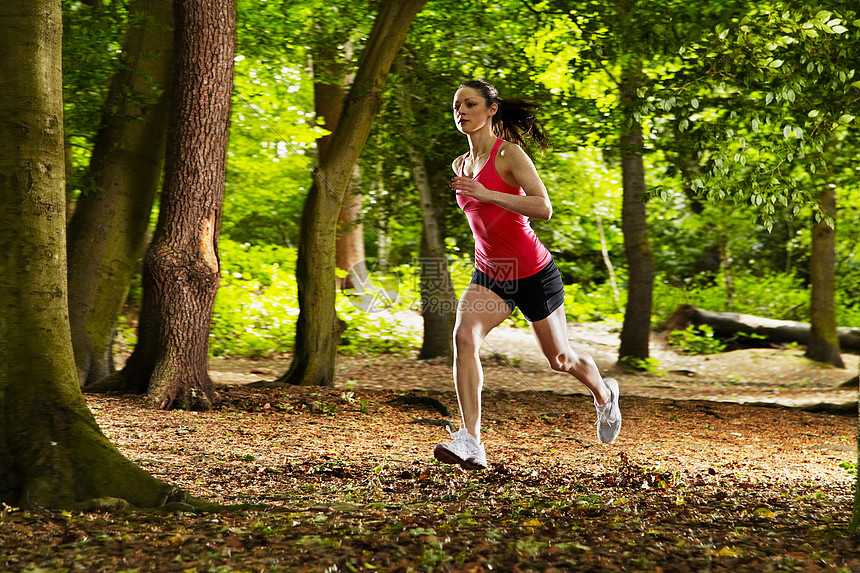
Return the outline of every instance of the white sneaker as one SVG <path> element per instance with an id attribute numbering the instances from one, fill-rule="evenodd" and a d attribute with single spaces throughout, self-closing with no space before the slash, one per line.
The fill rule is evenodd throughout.
<path id="1" fill-rule="evenodd" d="M 611 393 L 611 398 L 607 403 L 601 406 L 596 406 L 597 414 L 597 434 L 600 441 L 604 443 L 610 443 L 616 439 L 620 432 L 622 421 L 619 405 L 619 394 L 620 394 L 618 382 L 614 379 L 609 378 L 604 380 Z"/>
<path id="2" fill-rule="evenodd" d="M 458 432 L 454 433 L 447 427 L 452 438 L 451 442 L 437 444 L 434 449 L 434 457 L 444 463 L 460 465 L 465 470 L 481 470 L 486 469 L 487 465 L 484 445 L 478 442 L 476 438 L 469 434 L 465 428 L 461 428 Z"/>

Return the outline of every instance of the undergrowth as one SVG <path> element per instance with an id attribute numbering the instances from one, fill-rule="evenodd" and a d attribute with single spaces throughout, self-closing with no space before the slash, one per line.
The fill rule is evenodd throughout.
<path id="1" fill-rule="evenodd" d="M 257 246 L 226 240 L 221 241 L 222 280 L 215 303 L 211 322 L 210 353 L 214 356 L 262 358 L 292 351 L 299 310 L 295 275 L 296 249 L 270 245 Z M 381 272 L 371 268 L 370 275 L 374 288 L 363 293 L 337 293 L 336 314 L 347 326 L 341 340 L 341 352 L 347 354 L 407 353 L 420 347 L 423 332 L 401 320 L 405 311 L 420 312 L 421 302 L 418 261 Z M 780 275 L 762 277 L 739 275 L 734 277 L 731 297 L 721 276 L 709 283 L 679 285 L 658 278 L 654 283 L 653 320 L 655 326 L 663 321 L 681 304 L 690 304 L 712 311 L 733 311 L 786 320 L 808 320 L 809 293 L 796 278 Z M 626 296 L 622 286 L 618 302 L 608 283 L 589 287 L 575 283 L 565 285 L 565 312 L 569 322 L 622 322 Z M 720 352 L 719 343 L 706 333 L 677 334 L 675 342 L 683 352 L 700 353 Z M 469 283 L 473 267 L 469 257 L 454 253 L 447 262 L 457 296 Z M 860 311 L 836 297 L 840 325 L 860 326 Z M 119 327 L 125 345 L 132 346 L 135 341 L 134 331 L 126 318 L 122 316 Z M 528 322 L 516 309 L 506 324 L 527 328 Z"/>

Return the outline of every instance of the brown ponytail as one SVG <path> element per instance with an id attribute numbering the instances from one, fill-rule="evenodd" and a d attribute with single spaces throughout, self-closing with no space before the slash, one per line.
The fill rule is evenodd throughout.
<path id="1" fill-rule="evenodd" d="M 484 98 L 488 107 L 494 103 L 498 104 L 498 110 L 493 117 L 493 130 L 496 136 L 522 146 L 524 142 L 524 136 L 527 136 L 538 145 L 541 150 L 545 149 L 549 140 L 536 117 L 536 113 L 539 107 L 534 101 L 521 99 L 507 99 L 503 100 L 498 96 L 498 92 L 494 86 L 483 80 L 478 79 L 464 82 L 460 87 L 466 87 L 478 90 Z"/>

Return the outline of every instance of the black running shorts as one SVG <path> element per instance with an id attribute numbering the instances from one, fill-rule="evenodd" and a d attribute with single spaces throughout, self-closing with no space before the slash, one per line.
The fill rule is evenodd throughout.
<path id="1" fill-rule="evenodd" d="M 564 293 L 563 284 L 559 270 L 554 261 L 550 260 L 548 264 L 535 274 L 524 278 L 507 281 L 498 281 L 477 269 L 473 271 L 471 283 L 483 286 L 498 295 L 509 307 L 513 311 L 517 306 L 529 322 L 536 322 L 546 318 L 564 303 Z"/>

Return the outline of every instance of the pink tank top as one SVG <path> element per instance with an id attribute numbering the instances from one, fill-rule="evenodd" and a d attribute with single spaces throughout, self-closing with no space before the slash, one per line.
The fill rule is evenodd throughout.
<path id="1" fill-rule="evenodd" d="M 551 255 L 537 237 L 530 225 L 528 217 L 492 204 L 457 195 L 457 201 L 467 217 L 475 239 L 475 267 L 496 280 L 504 281 L 524 278 L 535 274 L 551 261 Z M 495 158 L 499 148 L 504 141 L 498 138 L 486 163 L 473 178 L 488 189 L 521 196 L 527 195 L 522 189 L 507 184 L 499 175 L 495 166 Z M 463 176 L 462 163 L 459 169 L 459 176 Z"/>

